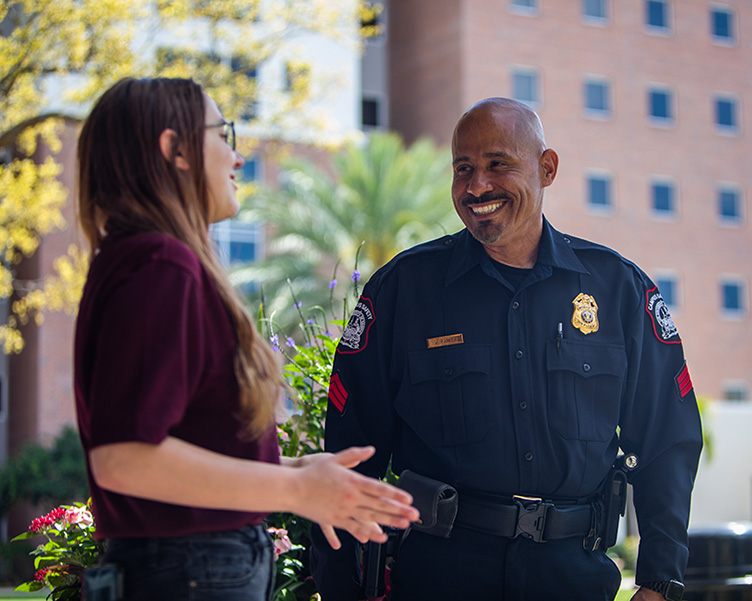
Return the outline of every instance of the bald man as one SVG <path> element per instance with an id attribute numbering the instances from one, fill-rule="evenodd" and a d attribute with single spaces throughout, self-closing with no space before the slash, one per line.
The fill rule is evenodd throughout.
<path id="1" fill-rule="evenodd" d="M 490 599 L 498 601 L 613 600 L 620 586 L 620 572 L 604 551 L 620 508 L 611 495 L 627 478 L 633 486 L 641 537 L 634 600 L 681 599 L 686 562 L 689 504 L 702 442 L 697 405 L 678 332 L 656 285 L 635 265 L 609 248 L 557 232 L 543 216 L 543 193 L 556 179 L 559 158 L 547 145 L 540 119 L 528 106 L 509 99 L 491 98 L 475 104 L 459 118 L 452 140 L 453 169 L 452 202 L 466 229 L 405 251 L 379 270 L 365 287 L 337 350 L 330 386 L 325 443 L 329 452 L 355 445 L 375 445 L 376 456 L 358 470 L 382 478 L 390 465 L 409 487 L 418 478 L 422 491 L 440 490 L 439 502 L 421 507 L 422 521 L 402 536 L 391 569 L 391 601 Z M 312 569 L 324 601 L 364 600 L 356 542 L 351 538 L 336 552 L 313 530 Z M 618 455 L 629 458 L 615 471 Z"/>

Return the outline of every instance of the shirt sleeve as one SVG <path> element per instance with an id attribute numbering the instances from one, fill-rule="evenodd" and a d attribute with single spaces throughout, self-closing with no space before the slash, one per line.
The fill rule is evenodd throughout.
<path id="1" fill-rule="evenodd" d="M 196 276 L 185 269 L 168 261 L 154 260 L 140 267 L 103 300 L 106 304 L 94 335 L 95 345 L 88 395 L 91 417 L 91 446 L 134 441 L 158 444 L 169 434 L 171 428 L 180 422 L 201 375 L 202 354 L 202 298 Z"/>
<path id="2" fill-rule="evenodd" d="M 365 287 L 344 331 L 336 353 L 330 383 L 326 425 L 325 449 L 330 452 L 337 452 L 351 446 L 373 445 L 377 451 L 372 459 L 356 468 L 360 472 L 375 478 L 384 477 L 391 455 L 393 425 L 394 421 L 389 380 L 389 362 L 391 310 L 379 304 L 377 287 L 372 279 Z M 335 552 L 329 545 L 317 526 L 312 531 L 312 570 L 318 590 L 327 601 L 355 601 L 363 598 L 359 566 L 357 556 L 358 542 L 346 532 L 337 532 L 343 547 Z"/>
<path id="3" fill-rule="evenodd" d="M 629 326 L 630 338 L 628 342 L 629 366 L 625 408 L 621 417 L 621 446 L 624 451 L 638 455 L 639 466 L 631 476 L 640 535 L 636 582 L 682 580 L 688 557 L 687 533 L 691 495 L 702 446 L 702 433 L 696 400 L 679 335 L 657 287 L 648 281 L 641 284 L 642 294 L 638 308 Z"/>

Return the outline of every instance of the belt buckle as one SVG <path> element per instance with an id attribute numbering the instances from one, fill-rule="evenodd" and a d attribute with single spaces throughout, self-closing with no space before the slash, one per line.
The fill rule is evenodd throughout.
<path id="1" fill-rule="evenodd" d="M 518 508 L 516 529 L 513 538 L 521 535 L 538 543 L 543 543 L 547 541 L 543 537 L 548 510 L 555 506 L 551 503 L 544 502 L 542 498 L 514 495 L 512 498 Z"/>

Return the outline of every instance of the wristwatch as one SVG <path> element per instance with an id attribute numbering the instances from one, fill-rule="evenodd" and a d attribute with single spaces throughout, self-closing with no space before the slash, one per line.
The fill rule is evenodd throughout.
<path id="1" fill-rule="evenodd" d="M 668 581 L 658 581 L 643 583 L 639 585 L 659 593 L 663 595 L 668 601 L 681 601 L 684 593 L 684 584 L 675 580 Z"/>

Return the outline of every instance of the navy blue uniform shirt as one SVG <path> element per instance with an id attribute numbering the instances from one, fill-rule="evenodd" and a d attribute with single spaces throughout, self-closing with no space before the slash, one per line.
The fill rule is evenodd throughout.
<path id="1" fill-rule="evenodd" d="M 377 272 L 367 284 L 338 346 L 330 388 L 326 428 L 326 450 L 337 451 L 352 445 L 374 445 L 378 452 L 359 470 L 374 477 L 383 476 L 391 457 L 395 474 L 407 469 L 449 483 L 460 491 L 478 491 L 508 496 L 518 494 L 563 500 L 580 499 L 597 493 L 619 450 L 639 456 L 639 466 L 631 477 L 641 537 L 637 582 L 681 579 L 686 564 L 689 503 L 702 442 L 698 411 L 679 336 L 658 289 L 638 267 L 606 247 L 559 233 L 545 221 L 536 264 L 518 285 L 509 282 L 467 230 L 406 250 Z M 316 536 L 315 555 L 317 582 L 321 589 L 343 592 L 356 586 L 357 568 L 351 551 L 333 552 Z"/>

